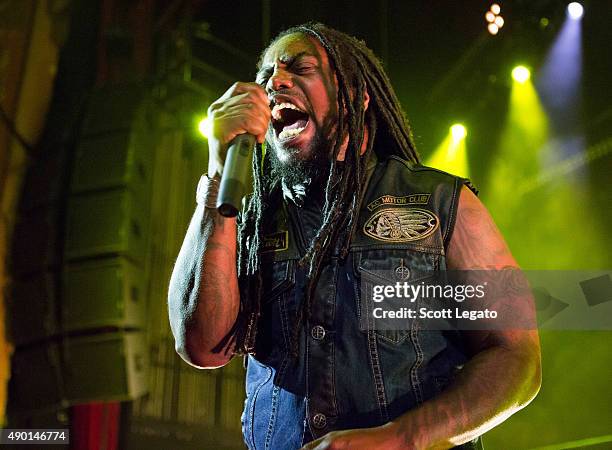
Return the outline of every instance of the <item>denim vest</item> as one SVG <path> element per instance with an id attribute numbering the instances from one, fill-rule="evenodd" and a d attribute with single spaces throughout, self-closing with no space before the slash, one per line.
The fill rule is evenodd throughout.
<path id="1" fill-rule="evenodd" d="M 445 270 L 445 251 L 454 225 L 460 189 L 466 180 L 426 167 L 412 165 L 396 156 L 377 163 L 371 175 L 347 258 L 339 258 L 339 248 L 334 250 L 322 269 L 312 301 L 311 316 L 300 331 L 298 358 L 292 358 L 289 351 L 296 314 L 303 298 L 306 270 L 296 264 L 308 246 L 294 208 L 284 202 L 266 221 L 262 259 L 264 280 L 262 304 L 255 354 L 247 357 L 246 397 L 242 420 L 243 437 L 249 449 L 266 450 L 298 449 L 307 442 L 334 430 L 370 427 L 384 424 L 440 393 L 468 359 L 458 332 L 420 330 L 417 321 L 405 330 L 378 330 L 360 326 L 360 315 L 370 307 L 362 304 L 360 281 L 375 271 L 393 272 L 398 267 L 408 268 L 408 282 L 412 272 Z M 392 219 L 407 209 L 415 210 L 429 218 L 428 227 L 419 230 L 409 239 L 394 238 Z M 481 448 L 480 439 L 459 448 Z"/>

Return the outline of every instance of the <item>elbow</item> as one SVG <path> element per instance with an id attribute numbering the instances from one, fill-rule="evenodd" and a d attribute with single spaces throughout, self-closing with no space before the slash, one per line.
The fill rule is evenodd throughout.
<path id="1" fill-rule="evenodd" d="M 193 367 L 203 369 L 214 368 L 222 366 L 221 361 L 206 351 L 200 334 L 190 319 L 191 315 L 186 311 L 184 305 L 186 304 L 184 292 L 178 293 L 171 282 L 168 299 L 169 315 L 170 326 L 175 342 L 175 351 L 184 361 Z"/>
<path id="2" fill-rule="evenodd" d="M 533 372 L 532 382 L 531 382 L 529 394 L 530 395 L 527 404 L 531 402 L 535 398 L 539 392 L 542 384 L 542 379 L 541 362 L 538 354 L 537 362 L 536 360 L 535 364 L 535 368 Z"/>
<path id="3" fill-rule="evenodd" d="M 534 400 L 540 390 L 542 382 L 541 358 L 539 348 L 537 348 L 529 352 L 525 359 L 524 365 L 525 367 L 525 373 L 521 399 L 519 401 L 519 407 L 522 408 L 526 406 Z"/>
<path id="4" fill-rule="evenodd" d="M 184 305 L 189 304 L 185 299 L 187 290 L 183 290 L 178 293 L 171 287 L 168 298 L 170 326 L 175 340 L 175 350 L 182 359 L 190 365 L 196 368 L 203 369 L 213 369 L 225 366 L 233 358 L 233 353 L 228 350 L 227 346 L 220 351 L 212 351 L 216 344 L 212 343 L 215 339 L 213 334 L 211 334 L 211 330 L 206 331 L 206 327 L 194 320 L 194 314 L 187 310 Z"/>
<path id="5" fill-rule="evenodd" d="M 175 350 L 183 360 L 193 367 L 201 369 L 214 369 L 222 367 L 229 363 L 233 355 L 229 355 L 223 352 L 215 353 L 211 350 L 207 350 L 197 339 L 187 337 L 179 342 L 178 338 L 175 342 Z"/>

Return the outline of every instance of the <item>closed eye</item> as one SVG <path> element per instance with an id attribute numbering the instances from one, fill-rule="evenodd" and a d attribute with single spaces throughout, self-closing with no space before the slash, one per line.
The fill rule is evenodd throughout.
<path id="1" fill-rule="evenodd" d="M 312 72 L 314 68 L 314 66 L 310 64 L 298 64 L 293 67 L 293 71 L 298 74 L 306 74 Z"/>

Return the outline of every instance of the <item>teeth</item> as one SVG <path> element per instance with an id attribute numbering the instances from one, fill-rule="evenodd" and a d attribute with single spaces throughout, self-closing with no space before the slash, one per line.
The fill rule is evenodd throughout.
<path id="1" fill-rule="evenodd" d="M 279 139 L 283 140 L 291 138 L 301 133 L 305 128 L 306 127 L 299 127 L 301 128 L 297 128 L 288 130 L 284 130 L 279 133 Z"/>
<path id="2" fill-rule="evenodd" d="M 290 103 L 286 102 L 275 105 L 272 110 L 272 117 L 276 120 L 280 120 L 281 117 L 280 112 L 283 109 L 287 108 L 295 110 L 302 112 L 304 112 L 298 108 L 298 107 Z"/>

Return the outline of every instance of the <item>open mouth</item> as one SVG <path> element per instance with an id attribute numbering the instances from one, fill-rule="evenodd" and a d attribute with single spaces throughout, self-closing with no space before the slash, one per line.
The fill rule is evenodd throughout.
<path id="1" fill-rule="evenodd" d="M 280 140 L 286 141 L 294 138 L 304 131 L 309 121 L 309 117 L 307 113 L 303 111 L 293 104 L 288 102 L 285 102 L 274 105 L 272 112 L 272 124 L 277 135 Z"/>

